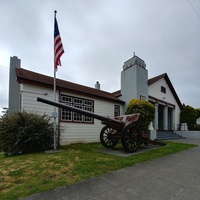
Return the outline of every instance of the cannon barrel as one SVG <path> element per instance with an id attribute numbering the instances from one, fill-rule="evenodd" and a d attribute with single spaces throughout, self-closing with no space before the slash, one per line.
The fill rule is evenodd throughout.
<path id="1" fill-rule="evenodd" d="M 52 101 L 38 97 L 37 96 L 37 101 L 40 102 L 54 106 L 71 111 L 76 112 L 80 114 L 82 114 L 102 121 L 102 124 L 112 124 L 114 126 L 123 128 L 124 126 L 124 122 L 114 119 L 104 116 L 99 115 L 92 112 L 90 112 L 86 110 L 81 109 L 71 106 L 61 103 L 53 101 Z"/>

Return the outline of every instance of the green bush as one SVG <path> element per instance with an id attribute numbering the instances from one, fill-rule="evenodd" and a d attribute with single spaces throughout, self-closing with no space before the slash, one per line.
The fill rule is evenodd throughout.
<path id="1" fill-rule="evenodd" d="M 132 99 L 129 103 L 126 112 L 126 114 L 140 113 L 139 119 L 138 120 L 135 124 L 143 131 L 147 131 L 148 129 L 149 124 L 154 120 L 155 113 L 155 109 L 154 105 L 147 101 L 146 100 Z"/>
<path id="2" fill-rule="evenodd" d="M 196 110 L 198 114 L 197 118 L 200 118 L 200 108 L 197 108 Z M 196 129 L 199 130 L 200 130 L 200 125 L 196 125 Z"/>
<path id="3" fill-rule="evenodd" d="M 196 110 L 198 114 L 197 118 L 199 118 L 200 116 L 200 108 L 197 108 Z"/>
<path id="4" fill-rule="evenodd" d="M 180 114 L 180 122 L 183 123 L 187 123 L 188 129 L 189 130 L 195 130 L 196 126 L 196 120 L 198 117 L 198 111 L 192 107 L 191 106 L 187 106 L 185 107 L 184 107 Z"/>
<path id="5" fill-rule="evenodd" d="M 25 154 L 26 153 L 32 153 L 47 150 L 52 148 L 53 140 L 53 125 L 50 121 L 50 118 L 45 115 L 40 116 L 36 114 L 24 112 L 14 113 L 10 114 L 8 113 L 2 116 L 0 120 L 0 148 L 4 153 L 6 155 L 12 155 L 21 153 Z"/>

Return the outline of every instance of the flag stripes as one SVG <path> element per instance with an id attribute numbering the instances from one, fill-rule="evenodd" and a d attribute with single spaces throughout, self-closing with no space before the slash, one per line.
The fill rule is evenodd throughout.
<path id="1" fill-rule="evenodd" d="M 54 62 L 55 68 L 57 71 L 57 66 L 61 66 L 61 63 L 60 58 L 64 52 L 64 50 L 61 38 L 58 27 L 58 25 L 56 17 L 55 16 L 54 31 Z"/>

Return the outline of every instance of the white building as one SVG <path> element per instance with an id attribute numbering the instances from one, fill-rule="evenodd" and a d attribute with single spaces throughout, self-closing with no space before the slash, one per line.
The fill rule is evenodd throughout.
<path id="1" fill-rule="evenodd" d="M 155 130 L 177 130 L 179 123 L 179 117 L 182 105 L 167 74 L 166 73 L 148 80 L 148 73 L 145 62 L 135 55 L 133 57 L 124 63 L 122 72 L 121 73 L 121 90 L 111 93 L 100 90 L 100 85 L 97 81 L 94 88 L 88 87 L 63 80 L 57 79 L 56 82 L 56 101 L 72 105 L 76 107 L 90 111 L 100 115 L 112 117 L 119 115 L 123 115 L 130 100 L 134 98 L 145 99 L 154 104 L 156 109 L 154 124 Z M 53 78 L 42 74 L 37 73 L 21 68 L 21 61 L 15 56 L 10 59 L 10 75 L 9 98 L 9 112 L 15 112 L 24 110 L 41 114 L 52 115 L 53 110 L 52 106 L 37 102 L 37 97 L 47 98 L 45 99 L 53 100 Z M 58 114 L 57 123 L 61 128 L 61 140 L 62 144 L 74 143 L 75 142 L 90 142 L 99 141 L 99 133 L 102 127 L 101 121 L 75 113 L 61 109 L 57 109 Z"/>

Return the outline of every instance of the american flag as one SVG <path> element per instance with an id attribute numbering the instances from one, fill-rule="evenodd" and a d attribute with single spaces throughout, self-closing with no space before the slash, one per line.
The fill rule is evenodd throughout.
<path id="1" fill-rule="evenodd" d="M 57 66 L 61 66 L 61 63 L 60 58 L 64 52 L 64 49 L 62 43 L 61 37 L 59 32 L 58 25 L 56 18 L 55 16 L 54 31 L 54 54 L 55 68 L 57 71 Z"/>

